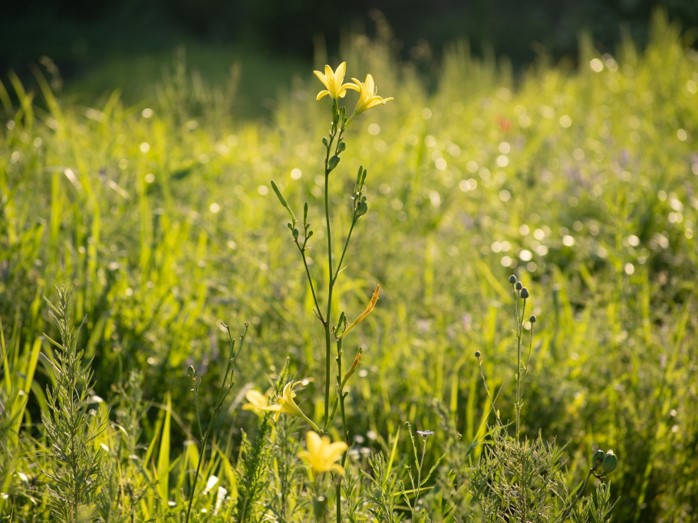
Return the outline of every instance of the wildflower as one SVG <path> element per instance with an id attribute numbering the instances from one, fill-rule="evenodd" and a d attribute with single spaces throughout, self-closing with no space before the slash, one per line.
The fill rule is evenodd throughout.
<path id="1" fill-rule="evenodd" d="M 274 412 L 274 421 L 277 422 L 282 412 L 300 417 L 310 424 L 315 430 L 319 430 L 316 424 L 306 416 L 294 400 L 296 394 L 293 389 L 304 381 L 288 382 L 284 387 L 281 395 L 277 399 L 277 404 L 269 405 L 257 406 L 260 410 Z M 254 409 L 254 407 L 249 408 Z"/>
<path id="2" fill-rule="evenodd" d="M 377 284 L 369 303 L 363 312 L 354 320 L 347 327 L 342 334 L 338 336 L 339 339 L 343 338 L 347 333 L 367 317 L 373 310 L 379 298 L 380 294 L 380 284 Z"/>
<path id="3" fill-rule="evenodd" d="M 301 382 L 299 381 L 287 383 L 283 388 L 282 395 L 277 398 L 277 404 L 264 407 L 263 410 L 271 411 L 276 413 L 274 416 L 274 421 L 278 421 L 281 413 L 286 413 L 303 417 L 305 416 L 294 400 L 296 394 L 293 389 Z"/>
<path id="4" fill-rule="evenodd" d="M 243 410 L 251 410 L 257 414 L 261 414 L 267 409 L 268 405 L 267 399 L 262 393 L 255 389 L 249 389 L 245 395 L 246 400 L 247 399 L 248 403 L 243 406 Z"/>
<path id="5" fill-rule="evenodd" d="M 215 505 L 214 510 L 214 515 L 218 514 L 219 510 L 220 510 L 228 492 L 224 487 L 220 486 L 218 488 Z"/>
<path id="6" fill-rule="evenodd" d="M 351 78 L 355 85 L 355 90 L 359 91 L 359 99 L 354 110 L 354 116 L 358 115 L 366 110 L 379 105 L 383 105 L 389 101 L 393 100 L 392 96 L 388 98 L 383 98 L 377 95 L 377 89 L 371 74 L 367 74 L 365 82 L 362 82 L 355 78 Z"/>
<path id="7" fill-rule="evenodd" d="M 336 463 L 349 446 L 343 441 L 331 443 L 329 437 L 318 435 L 316 432 L 310 431 L 306 433 L 306 444 L 307 450 L 303 450 L 298 453 L 298 457 L 306 463 L 317 474 L 334 471 L 341 475 L 344 475 L 344 468 L 340 465 Z"/>
<path id="8" fill-rule="evenodd" d="M 334 72 L 329 65 L 325 65 L 325 73 L 315 70 L 314 73 L 319 80 L 323 83 L 325 89 L 319 92 L 316 98 L 317 101 L 328 95 L 334 99 L 343 98 L 346 94 L 347 89 L 359 91 L 359 87 L 351 83 L 343 83 L 346 70 L 346 62 L 341 62 Z"/>
<path id="9" fill-rule="evenodd" d="M 218 483 L 219 479 L 216 475 L 210 475 L 208 479 L 206 486 L 204 489 L 203 494 L 205 495 L 209 493 L 216 485 Z"/>

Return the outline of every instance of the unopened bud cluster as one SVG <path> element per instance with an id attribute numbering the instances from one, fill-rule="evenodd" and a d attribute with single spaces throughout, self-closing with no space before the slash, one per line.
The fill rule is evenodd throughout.
<path id="1" fill-rule="evenodd" d="M 618 463 L 618 458 L 611 449 L 606 452 L 598 448 L 595 452 L 592 458 L 591 472 L 597 477 L 600 478 L 616 470 Z"/>
<path id="2" fill-rule="evenodd" d="M 517 279 L 516 275 L 510 275 L 508 280 L 510 284 L 514 286 L 515 290 L 519 293 L 520 297 L 525 300 L 530 296 L 529 292 L 527 288 L 523 286 L 522 282 Z"/>

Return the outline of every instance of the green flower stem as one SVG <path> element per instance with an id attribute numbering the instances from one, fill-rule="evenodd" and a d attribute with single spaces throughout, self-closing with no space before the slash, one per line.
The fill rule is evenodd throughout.
<path id="1" fill-rule="evenodd" d="M 307 237 L 302 246 L 300 244 L 296 238 L 295 241 L 296 245 L 299 250 L 306 274 L 307 280 L 308 280 L 314 304 L 316 314 L 320 320 L 324 325 L 325 321 L 322 313 L 317 295 L 305 253 L 305 248 L 307 241 Z"/>
<path id="2" fill-rule="evenodd" d="M 529 344 L 527 356 L 524 365 L 524 373 L 522 386 L 525 387 L 527 378 L 530 361 L 531 354 L 532 350 L 532 343 L 534 332 L 534 323 L 530 323 L 529 340 Z"/>
<path id="3" fill-rule="evenodd" d="M 330 417 L 330 387 L 331 365 L 331 328 L 330 321 L 332 309 L 333 292 L 336 279 L 334 272 L 334 268 L 332 252 L 332 238 L 329 193 L 329 175 L 337 164 L 331 162 L 330 154 L 334 143 L 334 155 L 338 156 L 341 151 L 339 146 L 344 129 L 345 122 L 336 99 L 333 102 L 332 114 L 333 118 L 329 138 L 326 143 L 326 151 L 324 163 L 325 178 L 324 191 L 324 204 L 327 240 L 328 270 L 328 292 L 326 314 L 322 320 L 325 336 L 325 386 L 324 409 L 324 431 L 328 428 Z"/>
<path id="4" fill-rule="evenodd" d="M 325 201 L 326 221 L 328 244 L 328 294 L 326 315 L 322 322 L 325 335 L 325 387 L 324 410 L 324 429 L 326 430 L 329 424 L 329 408 L 330 386 L 331 362 L 331 333 L 330 320 L 331 314 L 334 283 L 332 276 L 333 265 L 332 264 L 331 230 L 328 201 L 328 177 L 326 173 L 325 180 Z"/>
<path id="5" fill-rule="evenodd" d="M 333 119 L 332 128 L 329 140 L 326 145 L 324 201 L 327 236 L 328 264 L 328 288 L 327 311 L 323 323 L 325 335 L 326 356 L 325 379 L 325 410 L 324 429 L 327 430 L 331 419 L 329 407 L 331 363 L 330 359 L 331 349 L 331 334 L 330 319 L 332 311 L 332 302 L 334 287 L 341 269 L 341 265 L 345 256 L 356 221 L 356 215 L 353 216 L 351 226 L 346 239 L 335 271 L 333 263 L 330 209 L 329 202 L 329 174 L 336 164 L 330 166 L 330 152 L 334 141 L 334 154 L 337 158 L 341 152 L 342 137 L 347 121 L 342 112 L 339 111 L 336 98 L 333 107 Z M 345 438 L 348 444 L 348 433 L 344 405 L 344 399 L 341 380 L 342 358 L 342 347 L 341 340 L 337 340 L 337 397 L 340 407 Z M 341 491 L 341 478 L 338 478 L 336 485 L 336 519 L 338 523 L 342 521 Z"/>
<path id="6" fill-rule="evenodd" d="M 311 472 L 309 473 L 312 475 L 313 491 L 313 508 L 314 518 L 317 523 L 325 523 L 327 520 L 324 503 L 319 500 L 324 497 L 323 492 L 319 483 L 318 475 L 316 475 Z"/>
<path id="7" fill-rule="evenodd" d="M 354 215 L 343 248 L 336 270 L 331 280 L 333 285 L 336 281 L 339 275 L 344 258 L 346 254 L 351 237 L 353 231 L 358 218 Z"/>
<path id="8" fill-rule="evenodd" d="M 239 339 L 240 343 L 237 352 L 235 349 L 236 341 L 232 336 L 229 326 L 223 323 L 223 326 L 227 332 L 229 340 L 230 351 L 221 385 L 219 389 L 211 419 L 208 424 L 205 433 L 202 430 L 201 420 L 199 406 L 199 390 L 200 378 L 194 375 L 191 376 L 195 381 L 194 391 L 195 393 L 195 404 L 199 431 L 202 438 L 201 449 L 198 460 L 186 514 L 185 522 L 190 521 L 191 511 L 197 484 L 199 477 L 207 446 L 214 427 L 214 421 L 220 412 L 225 401 L 232 389 L 235 383 L 236 360 L 243 347 L 244 341 L 248 330 L 249 324 L 244 324 L 244 330 Z"/>
<path id="9" fill-rule="evenodd" d="M 520 298 L 515 287 L 516 319 L 517 323 L 516 327 L 517 347 L 516 391 L 515 408 L 515 423 L 516 437 L 518 438 L 520 434 L 520 425 L 522 401 L 522 386 L 521 381 L 522 359 L 522 339 L 523 319 L 525 314 L 526 304 L 526 298 Z"/>
<path id="10" fill-rule="evenodd" d="M 336 339 L 337 355 L 337 392 L 335 409 L 338 401 L 340 410 L 344 435 L 344 439 L 349 447 L 349 434 L 347 421 L 346 419 L 345 404 L 344 381 L 342 377 L 342 358 L 343 354 L 342 343 L 342 338 Z M 342 479 L 340 475 L 336 482 L 336 518 L 337 522 L 341 522 L 342 518 L 341 499 L 341 483 Z M 344 453 L 342 460 L 342 467 L 346 462 L 347 453 Z M 352 229 L 355 222 L 354 219 L 352 223 Z M 348 243 L 348 238 L 345 247 L 345 251 Z"/>
<path id="11" fill-rule="evenodd" d="M 299 414 L 299 418 L 300 417 L 310 425 L 313 430 L 319 434 L 321 433 L 321 431 L 319 427 L 306 415 L 301 411 L 301 413 Z"/>
<path id="12" fill-rule="evenodd" d="M 337 355 L 336 359 L 337 363 L 337 397 L 340 409 L 340 413 L 342 418 L 342 422 L 345 442 L 349 445 L 349 437 L 348 426 L 346 420 L 344 398 L 345 400 L 344 385 L 342 375 L 342 359 L 343 355 L 342 340 L 340 337 L 336 342 L 337 351 Z"/>
<path id="13" fill-rule="evenodd" d="M 337 478 L 335 490 L 336 488 L 336 519 L 337 523 L 341 523 L 342 519 L 341 496 L 341 476 Z"/>

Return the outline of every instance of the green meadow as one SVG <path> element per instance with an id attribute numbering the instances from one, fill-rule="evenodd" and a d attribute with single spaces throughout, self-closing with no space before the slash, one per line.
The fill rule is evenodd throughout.
<path id="1" fill-rule="evenodd" d="M 330 97 L 315 101 L 323 86 L 311 71 L 283 83 L 264 117 L 249 116 L 238 98 L 246 68 L 234 69 L 223 83 L 210 81 L 182 60 L 138 101 L 122 99 L 117 91 L 87 102 L 55 88 L 51 70 L 37 71 L 31 82 L 9 74 L 0 85 L 0 520 L 4 521 L 373 521 L 698 521 L 698 134 L 698 56 L 679 29 L 658 16 L 646 49 L 625 40 L 612 55 L 598 53 L 584 38 L 576 64 L 539 62 L 519 75 L 505 62 L 473 58 L 466 45 L 452 45 L 428 70 L 398 59 L 389 40 L 352 37 L 331 66 L 347 61 L 347 78 L 374 75 L 379 95 L 395 99 L 361 113 L 346 129 L 340 162 L 327 175 L 326 137 L 333 117 Z M 292 412 L 247 408 L 250 390 L 259 390 L 272 406 L 283 404 L 285 384 L 298 382 L 295 403 L 328 439 L 348 445 L 337 464 L 345 470 L 321 472 L 306 459 L 308 422 Z M 374 309 L 344 338 L 329 330 L 350 322 L 366 309 L 378 283 L 381 295 Z M 329 271 L 325 203 L 331 211 L 336 279 Z M 293 229 L 305 238 L 304 203 L 313 233 L 300 256 Z M 617 455 L 617 467 L 596 463 L 598 449 Z M 358 95 L 350 90 L 344 99 L 349 117 Z M 337 260 L 349 230 L 353 231 L 343 260 Z M 329 306 L 325 290 L 336 281 Z M 357 202 L 368 205 L 357 221 Z"/>

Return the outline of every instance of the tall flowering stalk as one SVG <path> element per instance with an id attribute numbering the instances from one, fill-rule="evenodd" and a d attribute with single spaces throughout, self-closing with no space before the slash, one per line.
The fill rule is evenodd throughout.
<path id="1" fill-rule="evenodd" d="M 321 101 L 328 96 L 331 101 L 331 123 L 328 135 L 322 138 L 324 149 L 323 161 L 324 181 L 323 202 L 327 263 L 327 279 L 324 298 L 320 299 L 320 289 L 311 273 L 306 252 L 308 243 L 313 234 L 308 221 L 308 202 L 304 206 L 302 223 L 298 222 L 294 213 L 276 184 L 272 181 L 271 186 L 282 205 L 289 213 L 291 220 L 288 225 L 293 241 L 299 252 L 312 296 L 314 311 L 322 325 L 325 345 L 324 386 L 324 406 L 322 423 L 315 424 L 303 413 L 294 401 L 292 410 L 286 396 L 279 398 L 278 407 L 273 405 L 267 408 L 279 414 L 285 412 L 297 415 L 306 420 L 319 437 L 327 433 L 338 409 L 341 416 L 345 442 L 344 449 L 349 441 L 349 432 L 346 420 L 344 401 L 346 394 L 344 388 L 348 380 L 354 373 L 361 360 L 361 351 L 358 351 L 349 370 L 344 372 L 342 366 L 344 336 L 371 313 L 379 299 L 380 286 L 377 286 L 365 310 L 349 323 L 343 311 L 334 323 L 331 317 L 335 298 L 335 287 L 357 222 L 368 210 L 364 188 L 367 172 L 363 165 L 359 167 L 352 195 L 352 217 L 343 245 L 337 254 L 333 242 L 333 225 L 329 193 L 330 175 L 338 167 L 342 153 L 346 150 L 345 132 L 353 120 L 366 110 L 385 104 L 393 99 L 379 97 L 373 77 L 369 73 L 363 82 L 355 78 L 345 84 L 346 63 L 342 62 L 335 70 L 326 64 L 324 71 L 313 71 L 324 88 L 317 95 L 316 100 Z M 352 112 L 347 116 L 346 106 L 342 102 L 348 91 L 358 92 L 358 99 Z M 332 359 L 336 362 L 335 399 L 331 401 Z M 337 520 L 341 519 L 339 479 L 337 485 Z M 336 355 L 333 359 L 333 342 Z M 312 442 L 317 443 L 314 436 Z"/>

